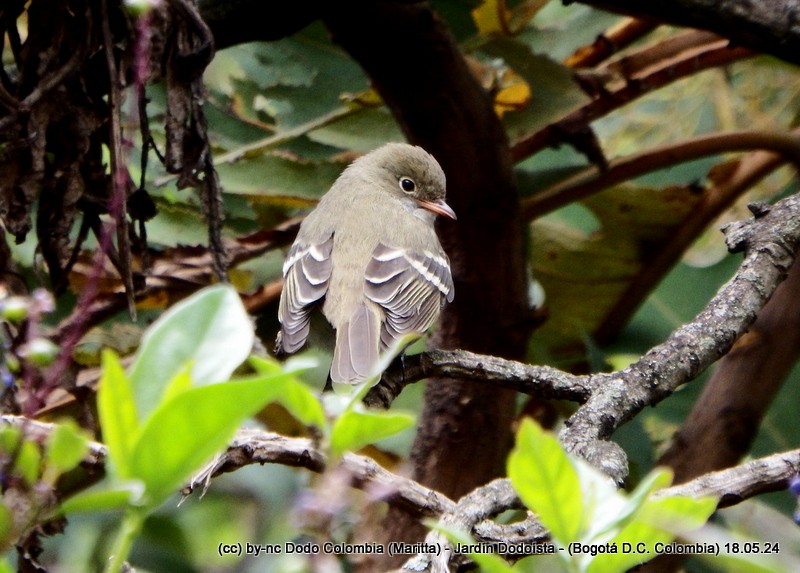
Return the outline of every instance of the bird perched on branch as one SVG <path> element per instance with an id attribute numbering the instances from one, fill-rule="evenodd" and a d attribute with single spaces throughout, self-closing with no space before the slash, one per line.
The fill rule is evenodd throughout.
<path id="1" fill-rule="evenodd" d="M 449 261 L 434 230 L 434 220 L 438 214 L 456 220 L 456 215 L 445 201 L 445 175 L 436 160 L 422 148 L 402 143 L 389 143 L 356 160 L 345 169 L 316 207 L 304 220 L 283 266 L 284 284 L 279 307 L 280 330 L 276 342 L 276 354 L 291 354 L 303 347 L 310 333 L 312 310 L 321 305 L 323 314 L 335 331 L 335 343 L 329 379 L 337 383 L 355 384 L 373 375 L 380 353 L 407 335 L 423 335 L 435 322 L 444 304 L 453 300 L 453 285 Z"/>

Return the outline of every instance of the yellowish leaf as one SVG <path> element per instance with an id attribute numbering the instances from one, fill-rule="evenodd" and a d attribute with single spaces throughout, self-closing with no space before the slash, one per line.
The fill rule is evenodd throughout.
<path id="1" fill-rule="evenodd" d="M 484 0 L 481 5 L 473 9 L 471 15 L 480 35 L 484 36 L 503 35 L 511 35 L 511 31 L 509 27 L 509 21 L 511 14 L 504 0 Z"/>

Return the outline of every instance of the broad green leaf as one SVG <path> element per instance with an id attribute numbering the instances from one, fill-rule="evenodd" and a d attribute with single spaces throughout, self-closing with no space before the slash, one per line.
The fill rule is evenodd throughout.
<path id="1" fill-rule="evenodd" d="M 188 362 L 192 362 L 192 379 L 195 384 L 202 385 L 226 380 L 250 353 L 254 340 L 253 325 L 236 291 L 226 285 L 217 285 L 203 289 L 171 307 L 144 333 L 142 344 L 129 373 L 135 397 L 138 415 L 143 419 L 152 412 L 160 400 L 166 385 Z"/>
<path id="2" fill-rule="evenodd" d="M 578 476 L 582 495 L 583 512 L 585 529 L 581 533 L 582 541 L 593 542 L 605 542 L 609 536 L 615 534 L 610 532 L 620 528 L 627 514 L 626 509 L 628 501 L 625 495 L 609 477 L 583 460 L 574 458 L 570 460 Z"/>
<path id="3" fill-rule="evenodd" d="M 336 419 L 331 430 L 331 448 L 334 455 L 339 455 L 346 451 L 354 451 L 362 447 L 398 433 L 414 425 L 415 418 L 411 414 L 395 412 L 371 411 L 356 411 L 356 409 L 349 409 Z"/>
<path id="4" fill-rule="evenodd" d="M 531 240 L 536 247 L 531 253 L 533 273 L 544 289 L 550 314 L 548 321 L 535 334 L 539 345 L 554 349 L 576 346 L 583 348 L 583 337 L 593 332 L 606 316 L 606 312 L 616 303 L 630 280 L 639 268 L 639 253 L 636 245 L 617 239 L 608 240 L 596 233 L 588 235 L 561 222 L 546 220 L 537 221 L 532 227 Z"/>
<path id="5" fill-rule="evenodd" d="M 623 521 L 634 515 L 648 503 L 653 503 L 649 500 L 649 496 L 655 491 L 669 486 L 672 482 L 672 471 L 665 468 L 656 468 L 647 475 L 627 497 L 627 501 L 619 516 L 619 520 Z"/>
<path id="6" fill-rule="evenodd" d="M 538 247 L 531 250 L 532 272 L 547 294 L 550 313 L 548 321 L 535 334 L 535 344 L 540 348 L 549 348 L 554 354 L 569 348 L 583 348 L 585 336 L 593 334 L 628 293 L 628 286 L 648 264 L 655 249 L 673 239 L 675 229 L 693 210 L 702 196 L 690 187 L 667 187 L 662 189 L 629 184 L 623 184 L 591 196 L 581 203 L 595 219 L 597 228 L 587 232 L 579 228 L 582 222 L 573 206 L 536 221 L 531 227 L 531 241 Z M 640 302 L 631 300 L 630 306 Z"/>
<path id="7" fill-rule="evenodd" d="M 165 402 L 186 391 L 193 387 L 191 375 L 192 364 L 189 361 L 182 369 L 178 371 L 168 383 L 164 390 L 162 401 Z"/>
<path id="8" fill-rule="evenodd" d="M 216 168 L 226 183 L 225 191 L 246 196 L 252 202 L 261 205 L 288 208 L 308 208 L 314 205 L 316 200 L 324 194 L 346 166 L 342 163 L 323 161 L 310 161 L 288 156 L 276 155 L 259 152 L 257 156 L 244 158 L 234 163 L 224 163 L 222 156 Z M 232 155 L 238 151 L 234 150 L 227 155 Z"/>
<path id="9" fill-rule="evenodd" d="M 616 547 L 619 552 L 600 554 L 591 559 L 586 569 L 586 573 L 621 573 L 641 563 L 648 561 L 656 556 L 655 549 L 655 543 L 669 543 L 674 539 L 674 535 L 643 522 L 634 520 L 626 525 L 609 543 Z"/>
<path id="10" fill-rule="evenodd" d="M 531 420 L 526 418 L 522 422 L 518 431 L 516 444 L 508 459 L 507 472 L 515 489 L 526 506 L 536 513 L 542 522 L 550 531 L 553 540 L 564 546 L 578 539 L 583 525 L 584 513 L 581 485 L 576 470 L 555 437 L 547 433 Z"/>
<path id="11" fill-rule="evenodd" d="M 718 499 L 714 497 L 693 498 L 685 497 L 667 497 L 659 499 L 648 500 L 643 505 L 638 519 L 676 534 L 684 534 L 702 527 L 708 520 L 717 507 Z"/>
<path id="12" fill-rule="evenodd" d="M 358 93 L 368 88 L 368 82 L 363 70 L 340 47 L 331 43 L 322 25 L 313 25 L 299 33 L 279 41 L 255 43 L 234 47 L 220 53 L 224 55 L 233 54 L 233 58 L 220 58 L 218 63 L 212 63 L 208 75 L 218 89 L 229 92 L 241 114 L 249 118 L 265 121 L 265 115 L 275 120 L 276 133 L 310 121 L 341 106 L 340 96 L 345 93 Z M 242 87 L 244 83 L 253 84 L 253 89 L 245 91 Z"/>
<path id="13" fill-rule="evenodd" d="M 269 383 L 275 385 L 275 401 L 279 403 L 293 416 L 305 425 L 325 429 L 327 422 L 321 401 L 307 386 L 293 376 L 277 378 Z M 252 356 L 249 360 L 250 364 L 262 375 L 275 376 L 282 373 L 293 374 L 316 366 L 316 361 L 308 359 L 302 360 L 290 360 L 283 369 L 277 361 L 267 358 Z"/>
<path id="14" fill-rule="evenodd" d="M 636 489 L 631 495 L 623 519 L 627 519 L 627 523 L 611 541 L 620 551 L 616 554 L 605 554 L 596 556 L 587 570 L 591 573 L 625 571 L 631 567 L 654 557 L 655 543 L 669 543 L 677 536 L 686 534 L 703 526 L 717 507 L 716 498 L 702 498 L 672 497 L 653 500 L 649 498 L 653 491 L 667 485 L 671 480 L 671 471 L 659 470 L 651 473 Z M 622 551 L 627 547 L 630 551 Z"/>
<path id="15" fill-rule="evenodd" d="M 478 566 L 481 572 L 490 573 L 512 573 L 514 570 L 506 561 L 496 554 L 477 552 L 467 552 L 470 557 Z M 432 521 L 425 523 L 432 529 L 440 532 L 446 536 L 451 543 L 466 546 L 475 545 L 477 542 L 462 530 L 454 529 L 443 524 Z"/>
<path id="16" fill-rule="evenodd" d="M 118 478 L 127 479 L 130 475 L 130 456 L 139 428 L 133 392 L 131 385 L 115 353 L 109 349 L 102 352 L 102 373 L 97 390 L 97 408 L 103 439 L 108 449 L 111 470 Z"/>
<path id="17" fill-rule="evenodd" d="M 14 573 L 14 570 L 8 563 L 5 559 L 1 559 L 3 560 L 0 560 L 0 573 Z"/>
<path id="18" fill-rule="evenodd" d="M 301 382 L 293 378 L 287 378 L 275 383 L 281 387 L 275 401 L 281 404 L 293 416 L 306 426 L 315 426 L 320 429 L 324 429 L 327 423 L 322 405 L 318 397 L 306 386 Z"/>
<path id="19" fill-rule="evenodd" d="M 48 439 L 45 454 L 45 478 L 52 483 L 57 479 L 60 474 L 70 471 L 80 463 L 88 451 L 88 441 L 83 431 L 72 420 L 68 419 L 56 425 Z"/>
<path id="20" fill-rule="evenodd" d="M 96 488 L 83 491 L 65 500 L 60 507 L 61 513 L 67 515 L 83 513 L 91 513 L 122 509 L 128 506 L 137 504 L 141 498 L 144 488 L 141 482 L 133 480 L 126 481 L 116 481 L 113 485 L 103 484 Z"/>
<path id="21" fill-rule="evenodd" d="M 374 108 L 366 107 L 336 121 L 308 132 L 308 137 L 314 141 L 343 149 L 347 149 L 366 153 L 378 147 L 388 141 L 404 141 L 405 137 L 390 113 L 384 108 Z"/>
<path id="22" fill-rule="evenodd" d="M 155 506 L 179 488 L 197 469 L 228 443 L 243 420 L 256 413 L 268 402 L 276 399 L 281 389 L 281 376 L 263 377 L 253 378 L 209 385 L 188 390 L 159 405 L 142 429 L 132 455 L 131 471 L 134 476 L 144 482 L 149 502 Z"/>
<path id="23" fill-rule="evenodd" d="M 502 119 L 511 140 L 524 134 L 533 132 L 549 124 L 590 100 L 573 79 L 573 71 L 547 56 L 533 53 L 528 46 L 516 39 L 510 38 L 497 38 L 481 49 L 492 58 L 499 58 L 524 79 L 531 88 L 531 100 L 525 110 L 505 113 Z"/>

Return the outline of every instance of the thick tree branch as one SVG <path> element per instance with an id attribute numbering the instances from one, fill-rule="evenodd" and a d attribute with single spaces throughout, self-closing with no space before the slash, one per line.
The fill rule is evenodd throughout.
<path id="1" fill-rule="evenodd" d="M 695 378 L 707 367 L 728 352 L 736 339 L 747 330 L 788 271 L 800 247 L 800 197 L 792 196 L 772 206 L 752 206 L 756 218 L 728 226 L 726 239 L 731 252 L 746 251 L 746 256 L 739 270 L 695 319 L 677 330 L 663 343 L 652 349 L 636 363 L 621 371 L 582 377 L 564 377 L 551 371 L 487 359 L 467 354 L 434 354 L 428 367 L 434 364 L 450 369 L 451 376 L 479 366 L 485 371 L 488 364 L 491 379 L 510 372 L 511 384 L 518 388 L 549 391 L 574 383 L 578 384 L 578 397 L 584 400 L 589 391 L 589 398 L 568 420 L 560 438 L 567 449 L 583 457 L 621 483 L 627 474 L 627 460 L 623 451 L 607 439 L 619 426 L 647 406 L 657 404 L 681 385 Z M 413 364 L 408 370 L 415 375 L 422 375 L 424 357 L 419 357 L 420 365 Z M 446 362 L 464 361 L 455 365 Z"/>
<path id="2" fill-rule="evenodd" d="M 752 460 L 735 467 L 702 475 L 690 481 L 664 489 L 658 492 L 655 497 L 695 497 L 712 496 L 720 498 L 718 508 L 728 507 L 761 494 L 786 489 L 788 481 L 800 472 L 800 448 Z"/>
<path id="3" fill-rule="evenodd" d="M 706 474 L 684 484 L 663 489 L 653 494 L 655 500 L 670 497 L 714 497 L 718 499 L 718 508 L 729 507 L 761 494 L 786 489 L 788 481 L 800 471 L 800 449 L 797 449 L 757 459 L 727 470 Z M 444 515 L 439 519 L 442 524 L 472 532 L 479 540 L 485 538 L 480 534 L 490 528 L 494 534 L 486 540 L 490 542 L 501 539 L 509 543 L 540 543 L 548 540 L 547 532 L 533 514 L 507 528 L 507 532 L 501 537 L 496 536 L 498 526 L 489 519 L 505 510 L 521 508 L 520 501 L 515 494 L 509 480 L 500 478 L 480 488 L 456 502 L 454 513 Z M 403 571 L 448 571 L 438 556 L 430 554 L 420 554 L 409 560 Z M 432 531 L 426 538 L 426 544 L 446 543 L 438 532 Z"/>
<path id="4" fill-rule="evenodd" d="M 800 197 L 795 195 L 781 201 L 772 207 L 753 207 L 756 218 L 728 226 L 726 241 L 731 252 L 746 251 L 745 259 L 734 277 L 724 286 L 695 319 L 674 331 L 665 342 L 655 347 L 635 363 L 624 370 L 596 378 L 598 384 L 588 401 L 571 416 L 560 438 L 567 449 L 583 457 L 619 481 L 627 475 L 627 462 L 624 452 L 614 444 L 604 441 L 622 424 L 648 405 L 653 405 L 672 393 L 679 386 L 693 379 L 730 349 L 736 339 L 748 329 L 777 286 L 785 277 L 800 247 Z"/>
<path id="5" fill-rule="evenodd" d="M 482 384 L 488 383 L 530 395 L 544 398 L 563 399 L 583 403 L 589 398 L 591 383 L 589 377 L 575 375 L 547 366 L 532 365 L 492 356 L 476 354 L 465 350 L 431 350 L 420 354 L 404 357 L 401 365 L 386 372 L 379 384 L 375 386 L 365 400 L 368 405 L 386 407 L 395 399 L 406 385 L 431 377 L 440 377 L 464 380 L 475 380 Z"/>
<path id="6" fill-rule="evenodd" d="M 642 2 L 638 0 L 579 0 L 584 3 L 606 10 L 624 13 L 638 17 L 652 18 L 665 23 L 682 26 L 706 29 L 731 39 L 734 43 L 773 55 L 790 63 L 800 64 L 800 2 L 795 0 L 675 0 L 668 2 Z"/>
<path id="7" fill-rule="evenodd" d="M 673 438 L 670 447 L 657 463 L 673 468 L 676 483 L 681 483 L 708 472 L 729 467 L 736 463 L 749 451 L 764 416 L 800 353 L 800 307 L 797 302 L 800 291 L 800 259 L 796 259 L 787 279 L 780 284 L 748 333 L 738 340 L 731 351 L 719 362 L 680 430 Z"/>
<path id="8" fill-rule="evenodd" d="M 212 477 L 251 464 L 274 463 L 296 467 L 302 467 L 315 472 L 325 471 L 327 464 L 326 456 L 317 448 L 312 440 L 307 438 L 292 438 L 259 430 L 240 430 L 227 450 L 193 478 L 187 487 L 189 493 L 200 486 L 204 492 Z M 340 468 L 351 475 L 353 486 L 362 489 L 370 485 L 380 485 L 380 490 L 383 494 L 382 500 L 418 518 L 435 516 L 455 510 L 456 504 L 446 496 L 409 479 L 390 472 L 368 457 L 355 454 L 344 454 L 340 462 Z"/>
<path id="9" fill-rule="evenodd" d="M 353 487 L 381 493 L 380 499 L 417 518 L 426 517 L 438 518 L 445 526 L 472 532 L 476 539 L 491 543 L 526 544 L 547 542 L 547 532 L 533 515 L 522 521 L 504 525 L 493 522 L 492 518 L 506 510 L 524 508 L 508 479 L 497 479 L 469 493 L 456 502 L 437 492 L 387 470 L 368 457 L 350 453 L 342 457 L 339 468 L 350 474 Z M 713 496 L 719 498 L 719 507 L 730 506 L 760 494 L 785 488 L 788 480 L 800 471 L 800 450 L 793 450 L 750 461 L 731 469 L 707 474 L 687 483 L 667 488 L 657 493 L 655 497 L 690 497 Z M 267 431 L 246 429 L 239 432 L 227 449 L 192 479 L 184 492 L 186 496 L 198 488 L 205 491 L 213 477 L 248 465 L 272 463 L 304 468 L 316 472 L 327 470 L 327 459 L 311 439 L 286 437 Z M 0 416 L 2 424 L 22 429 L 26 438 L 44 444 L 55 426 L 20 416 Z M 106 451 L 104 444 L 90 441 L 88 454 L 81 465 L 96 475 L 103 475 Z M 446 566 L 445 562 L 434 563 L 436 556 L 420 554 L 409 562 L 417 571 Z M 427 543 L 446 543 L 445 539 L 436 532 L 430 532 Z"/>

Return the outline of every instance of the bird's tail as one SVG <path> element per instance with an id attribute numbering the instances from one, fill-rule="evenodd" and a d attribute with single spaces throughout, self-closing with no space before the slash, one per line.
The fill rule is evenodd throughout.
<path id="1" fill-rule="evenodd" d="M 373 374 L 378 361 L 380 334 L 380 321 L 375 311 L 362 303 L 347 322 L 336 330 L 336 341 L 330 373 L 331 380 L 335 383 L 356 384 L 363 381 Z"/>

